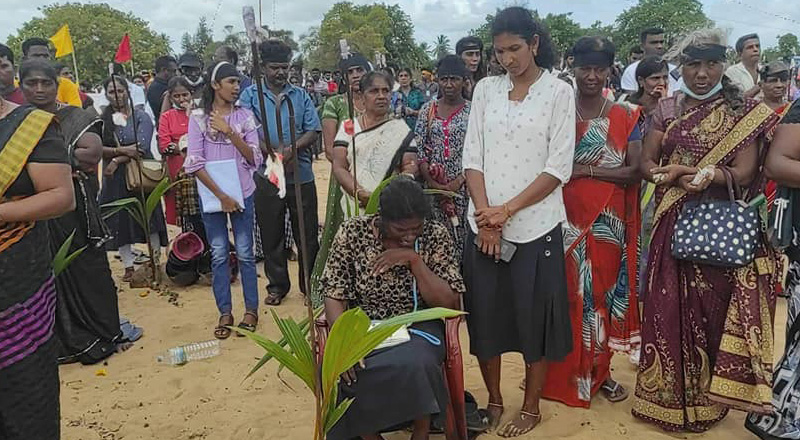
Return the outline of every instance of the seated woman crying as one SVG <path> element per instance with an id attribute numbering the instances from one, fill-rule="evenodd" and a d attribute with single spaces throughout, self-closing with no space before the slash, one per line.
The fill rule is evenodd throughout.
<path id="1" fill-rule="evenodd" d="M 411 179 L 401 176 L 391 181 L 381 192 L 378 215 L 351 218 L 343 223 L 336 236 L 320 282 L 320 288 L 325 298 L 325 312 L 330 325 L 348 308 L 360 307 L 373 321 L 382 320 L 428 307 L 459 308 L 460 296 L 465 289 L 451 236 L 445 227 L 428 219 L 430 204 L 419 185 Z M 397 338 L 406 341 L 373 351 L 358 366 L 343 375 L 339 392 L 340 398 L 355 398 L 354 402 L 328 435 L 329 440 L 360 438 L 367 440 L 380 439 L 382 433 L 413 424 L 412 440 L 428 439 L 431 416 L 446 411 L 449 399 L 442 371 L 445 354 L 444 321 L 437 320 L 415 323 L 408 328 L 408 338 Z"/>

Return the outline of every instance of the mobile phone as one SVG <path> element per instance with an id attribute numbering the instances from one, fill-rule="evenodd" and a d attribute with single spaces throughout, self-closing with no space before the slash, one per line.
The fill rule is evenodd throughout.
<path id="1" fill-rule="evenodd" d="M 516 245 L 506 240 L 501 237 L 500 242 L 501 251 L 500 254 L 500 261 L 507 263 L 511 261 L 517 249 Z M 478 238 L 477 234 L 474 240 L 474 245 L 480 247 L 479 236 Z"/>

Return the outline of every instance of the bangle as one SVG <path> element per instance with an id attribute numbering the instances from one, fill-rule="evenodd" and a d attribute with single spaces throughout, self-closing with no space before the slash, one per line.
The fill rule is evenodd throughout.
<path id="1" fill-rule="evenodd" d="M 505 203 L 501 206 L 503 206 L 505 215 L 506 215 L 508 220 L 509 219 L 513 216 L 512 215 L 510 208 L 509 208 L 507 203 Z"/>
<path id="2" fill-rule="evenodd" d="M 112 162 L 117 165 L 120 163 L 117 161 L 117 157 L 115 157 L 111 159 L 111 163 Z"/>
<path id="3" fill-rule="evenodd" d="M 594 175 L 593 168 L 590 164 L 589 166 L 590 178 L 594 178 Z"/>

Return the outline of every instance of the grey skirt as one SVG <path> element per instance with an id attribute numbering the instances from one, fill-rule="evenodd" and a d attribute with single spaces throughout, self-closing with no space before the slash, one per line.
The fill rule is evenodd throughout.
<path id="1" fill-rule="evenodd" d="M 560 225 L 536 240 L 528 243 L 515 243 L 517 251 L 509 263 L 495 262 L 493 258 L 482 253 L 474 243 L 475 234 L 470 231 L 465 245 L 463 265 L 466 290 L 464 298 L 470 342 L 470 352 L 480 360 L 487 360 L 508 352 L 522 353 L 526 363 L 533 363 L 541 360 L 560 361 L 572 350 L 572 333 L 569 312 L 562 233 Z"/>

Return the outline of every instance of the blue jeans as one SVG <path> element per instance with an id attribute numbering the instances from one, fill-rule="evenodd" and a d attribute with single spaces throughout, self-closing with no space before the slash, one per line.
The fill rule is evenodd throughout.
<path id="1" fill-rule="evenodd" d="M 207 239 L 211 247 L 212 261 L 212 279 L 213 291 L 218 309 L 221 315 L 232 313 L 229 253 L 228 217 L 233 228 L 234 240 L 244 294 L 244 298 L 246 311 L 257 312 L 259 303 L 257 281 L 257 276 L 253 246 L 254 212 L 254 201 L 252 196 L 245 199 L 244 211 L 229 214 L 223 212 L 202 214 L 203 222 L 205 226 Z"/>

